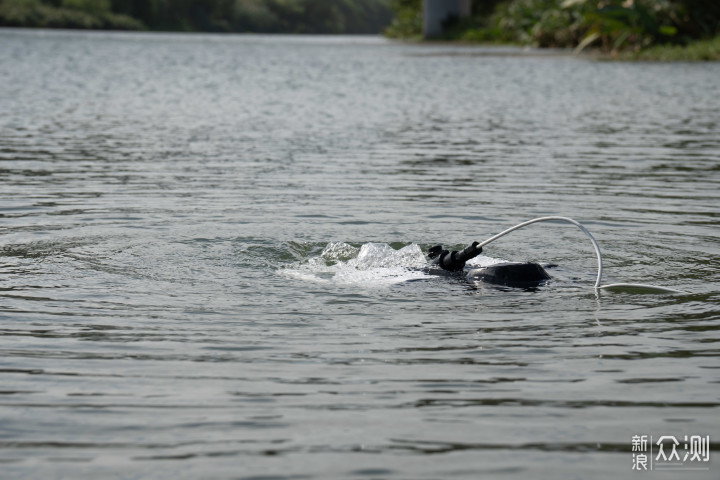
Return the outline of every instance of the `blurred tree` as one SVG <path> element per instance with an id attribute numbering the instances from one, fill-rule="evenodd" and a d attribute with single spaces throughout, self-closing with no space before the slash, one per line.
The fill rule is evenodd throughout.
<path id="1" fill-rule="evenodd" d="M 153 30 L 205 31 L 221 31 L 307 33 L 379 33 L 391 22 L 390 0 L 0 0 L 0 24 L 39 26 L 67 26 L 80 29 L 85 23 L 93 28 L 103 28 L 111 23 L 136 28 L 140 25 L 137 21 L 133 23 L 131 17 L 138 20 Z"/>
<path id="2" fill-rule="evenodd" d="M 110 0 L 62 0 L 61 5 L 62 7 L 72 9 L 79 10 L 93 14 L 97 14 L 110 12 L 111 8 Z"/>

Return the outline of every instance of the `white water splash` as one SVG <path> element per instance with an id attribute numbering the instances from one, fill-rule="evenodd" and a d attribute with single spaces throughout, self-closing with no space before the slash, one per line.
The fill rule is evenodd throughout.
<path id="1" fill-rule="evenodd" d="M 362 245 L 359 249 L 348 244 L 340 242 L 333 242 L 328 244 L 319 256 L 311 258 L 300 264 L 280 270 L 280 274 L 308 281 L 312 281 L 320 283 L 349 284 L 370 286 L 385 285 L 390 285 L 418 279 L 431 278 L 420 269 L 427 266 L 427 261 L 420 247 L 414 243 L 397 250 L 384 243 L 369 243 Z"/>
<path id="2" fill-rule="evenodd" d="M 412 268 L 417 269 L 425 267 L 427 263 L 425 256 L 419 246 L 415 244 L 408 245 L 398 250 L 393 249 L 390 245 L 382 243 L 370 243 L 362 245 L 356 258 L 349 261 L 348 265 L 359 270 L 365 270 L 375 268 L 392 268 L 397 267 L 409 269 Z"/>
<path id="3" fill-rule="evenodd" d="M 397 250 L 385 243 L 367 243 L 358 248 L 343 242 L 331 242 L 323 250 L 319 256 L 312 257 L 303 262 L 280 270 L 279 274 L 309 282 L 368 286 L 367 287 L 392 285 L 414 280 L 434 278 L 423 269 L 429 266 L 426 256 L 417 244 L 411 244 Z M 468 267 L 482 267 L 504 262 L 504 260 L 480 255 L 468 262 Z"/>

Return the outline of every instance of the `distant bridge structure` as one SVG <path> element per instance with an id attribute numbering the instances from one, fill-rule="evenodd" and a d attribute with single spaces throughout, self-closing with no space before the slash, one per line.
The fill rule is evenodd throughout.
<path id="1" fill-rule="evenodd" d="M 471 0 L 423 0 L 423 34 L 425 38 L 431 38 L 440 36 L 444 33 L 447 25 L 455 19 L 469 16 L 471 12 Z"/>

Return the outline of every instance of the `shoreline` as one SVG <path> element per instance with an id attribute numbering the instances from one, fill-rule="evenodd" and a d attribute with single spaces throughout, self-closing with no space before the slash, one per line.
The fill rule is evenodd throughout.
<path id="1" fill-rule="evenodd" d="M 536 52 L 527 56 L 574 56 L 579 58 L 592 59 L 600 61 L 635 62 L 708 62 L 720 61 L 720 35 L 713 38 L 692 41 L 686 45 L 658 45 L 649 47 L 636 52 L 626 51 L 611 53 L 605 53 L 598 49 L 588 48 L 576 53 L 574 49 L 540 47 L 520 44 L 487 42 L 474 42 L 460 39 L 456 40 L 450 39 L 390 38 L 395 41 L 423 46 L 470 47 L 488 47 L 525 49 Z"/>
<path id="2" fill-rule="evenodd" d="M 710 39 L 692 41 L 686 45 L 664 45 L 654 46 L 635 52 L 604 53 L 594 49 L 587 49 L 577 53 L 572 49 L 539 47 L 519 44 L 490 42 L 475 42 L 464 40 L 408 38 L 398 38 L 390 37 L 382 33 L 351 34 L 339 33 L 324 34 L 312 33 L 273 33 L 251 32 L 233 32 L 169 30 L 159 29 L 112 29 L 90 28 L 13 26 L 1 25 L 0 31 L 37 32 L 69 32 L 132 34 L 212 35 L 223 36 L 229 35 L 277 37 L 288 36 L 309 37 L 351 37 L 382 38 L 390 43 L 394 42 L 421 47 L 467 48 L 467 51 L 417 53 L 418 56 L 450 55 L 457 56 L 479 56 L 552 57 L 565 56 L 600 61 L 635 62 L 711 62 L 720 61 L 720 35 Z M 482 52 L 474 49 L 487 49 Z"/>

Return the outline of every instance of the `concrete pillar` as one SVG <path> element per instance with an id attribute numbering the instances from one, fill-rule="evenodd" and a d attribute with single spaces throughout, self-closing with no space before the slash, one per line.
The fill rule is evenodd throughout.
<path id="1" fill-rule="evenodd" d="M 444 24 L 453 17 L 458 18 L 469 16 L 471 12 L 471 0 L 423 0 L 423 35 L 427 38 L 437 37 L 444 33 Z"/>

